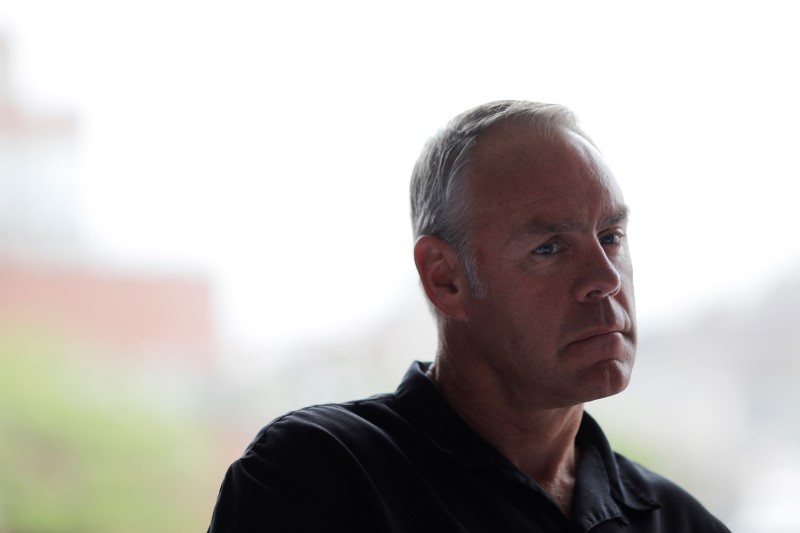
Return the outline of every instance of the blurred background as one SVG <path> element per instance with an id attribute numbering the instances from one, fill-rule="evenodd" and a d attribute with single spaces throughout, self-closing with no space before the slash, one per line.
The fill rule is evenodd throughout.
<path id="1" fill-rule="evenodd" d="M 436 336 L 414 272 L 407 194 L 409 172 L 424 141 L 452 116 L 483 101 L 513 97 L 570 105 L 611 163 L 632 207 L 631 234 L 641 338 L 634 382 L 624 394 L 588 405 L 619 450 L 683 484 L 736 532 L 800 532 L 800 406 L 797 383 L 800 376 L 800 234 L 797 219 L 799 101 L 797 13 L 790 2 L 501 2 L 303 3 L 146 0 L 131 2 L 8 0 L 0 4 L 0 532 L 165 532 L 205 530 L 226 466 L 239 456 L 260 427 L 288 409 L 394 390 L 412 359 L 431 360 Z"/>

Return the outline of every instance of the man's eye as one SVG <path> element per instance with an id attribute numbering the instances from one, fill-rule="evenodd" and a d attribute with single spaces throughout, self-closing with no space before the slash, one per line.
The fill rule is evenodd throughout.
<path id="1" fill-rule="evenodd" d="M 560 246 L 555 243 L 547 243 L 539 246 L 533 249 L 532 253 L 536 255 L 550 255 L 555 253 L 560 250 Z"/>
<path id="2" fill-rule="evenodd" d="M 604 235 L 599 238 L 601 244 L 620 244 L 622 237 L 622 235 L 617 233 L 610 233 Z"/>

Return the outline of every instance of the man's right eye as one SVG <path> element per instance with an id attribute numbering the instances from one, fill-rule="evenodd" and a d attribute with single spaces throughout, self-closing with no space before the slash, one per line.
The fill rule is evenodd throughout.
<path id="1" fill-rule="evenodd" d="M 533 249 L 532 254 L 537 255 L 550 255 L 560 251 L 560 247 L 557 243 L 551 242 L 540 245 Z"/>

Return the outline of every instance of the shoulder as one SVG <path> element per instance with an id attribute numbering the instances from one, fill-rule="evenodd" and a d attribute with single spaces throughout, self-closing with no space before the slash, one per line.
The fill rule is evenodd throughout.
<path id="1" fill-rule="evenodd" d="M 695 498 L 678 485 L 667 478 L 650 470 L 618 453 L 613 453 L 620 470 L 620 479 L 625 489 L 653 499 L 663 505 L 673 501 L 685 504 L 700 505 Z"/>
<path id="2" fill-rule="evenodd" d="M 710 532 L 728 532 L 729 530 L 715 517 L 694 497 L 684 489 L 669 479 L 642 466 L 615 452 L 615 456 L 620 472 L 620 479 L 623 490 L 627 492 L 629 497 L 645 498 L 657 502 L 661 508 L 656 512 L 662 527 L 657 531 Z"/>
<path id="3" fill-rule="evenodd" d="M 244 464 L 269 462 L 275 468 L 307 468 L 314 463 L 336 458 L 340 455 L 348 455 L 355 448 L 363 447 L 365 442 L 376 438 L 386 431 L 385 427 L 395 423 L 398 416 L 393 407 L 393 396 L 387 394 L 347 403 L 315 405 L 288 413 L 274 420 L 260 430 L 239 461 Z"/>
<path id="4" fill-rule="evenodd" d="M 394 407 L 394 395 L 386 394 L 361 400 L 338 404 L 326 404 L 316 405 L 290 412 L 274 420 L 260 430 L 245 453 L 256 451 L 266 447 L 276 450 L 288 445 L 290 451 L 295 450 L 297 446 L 304 447 L 308 446 L 317 447 L 325 444 L 336 443 L 343 445 L 363 437 L 370 432 L 380 432 L 384 426 L 389 425 L 399 417 Z"/>
<path id="5" fill-rule="evenodd" d="M 381 434 L 380 426 L 393 418 L 391 395 L 385 395 L 343 404 L 318 405 L 291 412 L 274 420 L 260 431 L 241 457 L 230 466 L 223 481 L 209 531 L 213 533 L 249 531 L 261 528 L 285 531 L 325 531 L 328 523 L 342 524 L 342 530 L 361 531 L 369 527 L 363 523 L 369 517 L 352 512 L 366 499 L 364 479 L 366 470 L 359 447 L 367 447 L 363 442 Z"/>

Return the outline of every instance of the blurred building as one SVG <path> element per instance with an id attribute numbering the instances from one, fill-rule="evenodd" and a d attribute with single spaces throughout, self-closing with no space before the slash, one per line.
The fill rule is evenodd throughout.
<path id="1" fill-rule="evenodd" d="M 65 340 L 100 347 L 104 352 L 141 359 L 162 360 L 208 370 L 216 345 L 212 293 L 207 281 L 178 274 L 146 273 L 102 267 L 92 261 L 81 225 L 80 202 L 76 165 L 77 126 L 74 117 L 65 113 L 38 113 L 12 91 L 9 45 L 0 35 L 0 330 L 29 330 L 50 332 Z"/>
<path id="2" fill-rule="evenodd" d="M 209 367 L 215 346 L 211 294 L 204 280 L 192 280 L 176 276 L 150 277 L 133 273 L 123 274 L 89 267 L 48 264 L 17 263 L 6 261 L 0 264 L 0 325 L 8 328 L 51 332 L 61 338 L 101 347 L 112 348 L 111 353 L 152 360 L 163 358 L 193 366 Z"/>

